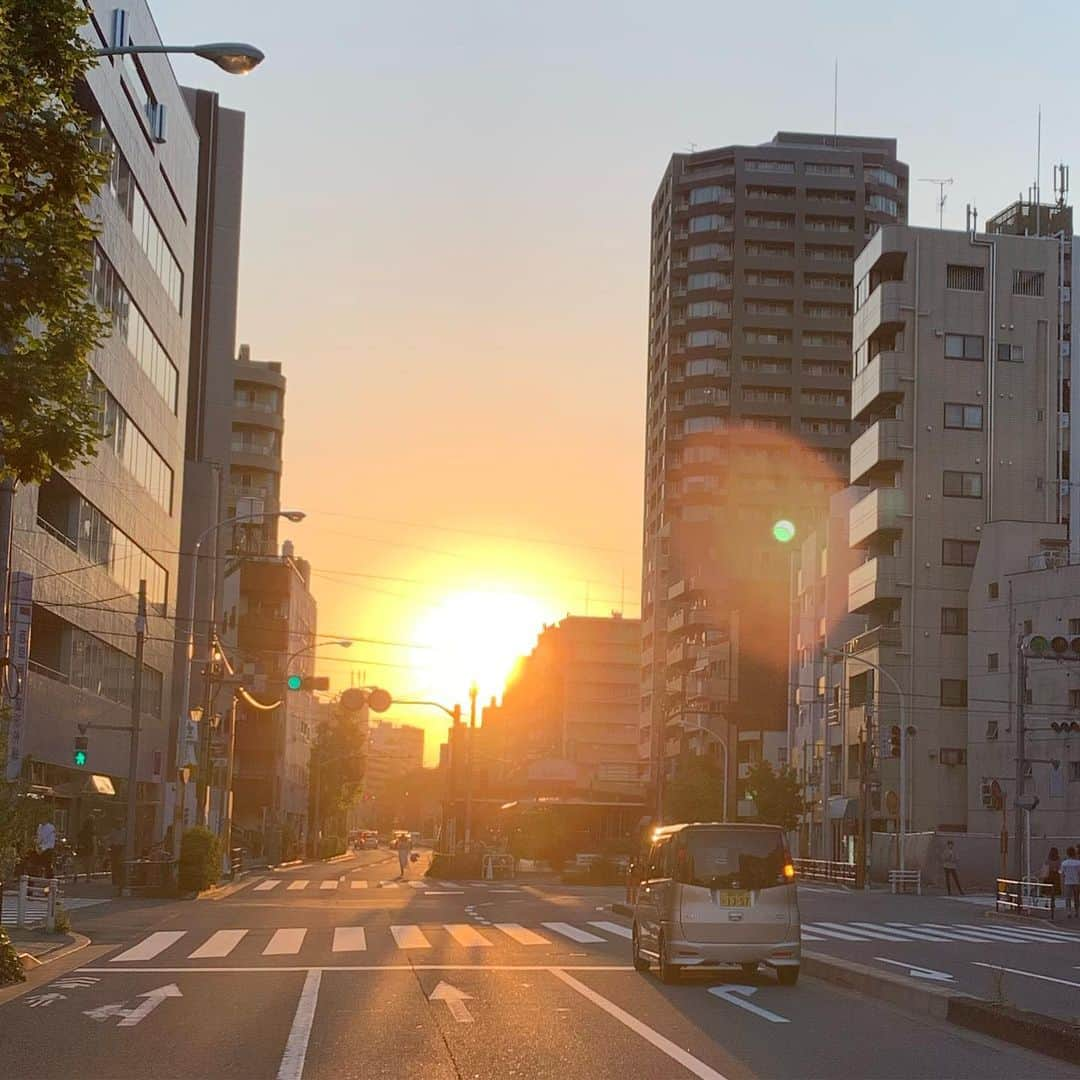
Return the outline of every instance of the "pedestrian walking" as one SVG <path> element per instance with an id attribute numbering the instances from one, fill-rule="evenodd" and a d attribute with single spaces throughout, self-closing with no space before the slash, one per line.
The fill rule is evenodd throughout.
<path id="1" fill-rule="evenodd" d="M 1071 846 L 1066 849 L 1066 857 L 1061 864 L 1061 877 L 1066 906 L 1066 918 L 1080 918 L 1080 860 L 1077 848 Z"/>
<path id="2" fill-rule="evenodd" d="M 1055 898 L 1062 895 L 1061 860 L 1059 852 L 1056 846 L 1052 846 L 1049 850 L 1046 861 L 1042 868 L 1041 881 L 1051 886 L 1051 897 Z"/>
<path id="3" fill-rule="evenodd" d="M 108 838 L 111 878 L 113 886 L 118 890 L 123 889 L 124 879 L 124 872 L 123 861 L 125 845 L 125 831 L 121 824 L 117 823 L 110 832 Z"/>
<path id="4" fill-rule="evenodd" d="M 76 859 L 73 883 L 78 883 L 80 867 L 89 883 L 96 865 L 98 840 L 96 829 L 96 822 L 93 815 L 88 815 L 81 824 L 76 843 Z"/>
<path id="5" fill-rule="evenodd" d="M 37 826 L 35 845 L 41 870 L 41 876 L 52 879 L 57 837 L 55 826 L 51 820 L 46 819 Z"/>
<path id="6" fill-rule="evenodd" d="M 404 877 L 410 859 L 411 849 L 411 837 L 407 834 L 403 833 L 397 839 L 396 846 L 398 854 L 400 870 L 399 877 Z"/>
<path id="7" fill-rule="evenodd" d="M 947 895 L 952 895 L 951 885 L 955 883 L 958 894 L 963 896 L 964 892 L 960 884 L 958 876 L 958 856 L 953 841 L 949 840 L 946 844 L 942 859 Z"/>

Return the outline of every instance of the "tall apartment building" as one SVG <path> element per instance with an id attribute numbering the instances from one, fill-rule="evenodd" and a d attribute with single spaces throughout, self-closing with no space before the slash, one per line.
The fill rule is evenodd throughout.
<path id="1" fill-rule="evenodd" d="M 365 794 L 374 794 L 376 798 L 404 776 L 423 767 L 424 739 L 424 730 L 419 727 L 402 724 L 398 725 L 384 721 L 369 725 L 368 744 L 364 783 Z"/>
<path id="2" fill-rule="evenodd" d="M 850 423 L 852 266 L 858 251 L 879 226 L 907 220 L 908 174 L 891 139 L 780 133 L 770 143 L 672 155 L 652 207 L 643 566 L 639 752 L 654 781 L 686 750 L 717 753 L 722 739 L 730 773 L 762 756 L 770 736 L 787 729 L 787 664 L 790 551 L 772 540 L 771 524 L 788 518 L 804 533 L 824 514 L 829 494 L 845 486 Z M 729 797 L 732 811 L 752 812 L 738 778 Z"/>
<path id="3" fill-rule="evenodd" d="M 102 225 L 95 240 L 90 294 L 112 323 L 112 333 L 90 357 L 92 387 L 100 403 L 101 438 L 96 458 L 16 494 L 13 560 L 14 634 L 25 662 L 22 694 L 15 703 L 8 768 L 54 794 L 58 829 L 72 834 L 83 811 L 100 795 L 123 794 L 128 768 L 128 737 L 133 674 L 135 596 L 140 579 L 146 579 L 150 613 L 144 663 L 142 732 L 138 765 L 139 843 L 150 838 L 168 766 L 173 623 L 176 606 L 181 494 L 197 191 L 198 136 L 166 57 L 146 55 L 105 61 L 92 67 L 78 93 L 84 106 L 99 119 L 102 143 L 112 157 L 109 180 L 88 210 Z M 150 12 L 143 0 L 131 0 L 119 20 L 111 7 L 88 3 L 85 33 L 97 46 L 160 41 Z M 72 748 L 83 724 L 89 742 L 87 766 L 74 768 Z"/>
<path id="4" fill-rule="evenodd" d="M 887 734 L 902 727 L 899 696 L 861 660 L 882 666 L 898 683 L 907 706 L 908 816 L 911 830 L 964 830 L 972 807 L 967 761 L 972 717 L 987 717 L 1006 688 L 1000 686 L 974 700 L 970 665 L 1009 664 L 1008 625 L 984 654 L 982 642 L 994 636 L 983 622 L 987 598 L 997 607 L 1008 603 L 1000 574 L 983 570 L 988 557 L 999 567 L 1004 549 L 999 542 L 984 554 L 983 539 L 1011 522 L 1027 524 L 1024 551 L 1062 533 L 1059 523 L 1068 514 L 1058 492 L 1065 465 L 1060 439 L 1067 428 L 1070 265 L 1067 234 L 1060 239 L 1023 234 L 1023 217 L 1006 213 L 989 221 L 987 235 L 893 226 L 880 229 L 856 261 L 851 417 L 865 429 L 851 445 L 850 480 L 870 489 L 849 511 L 849 543 L 866 558 L 848 577 L 848 611 L 867 616 L 867 630 L 849 642 L 845 673 L 852 724 L 861 729 L 872 706 L 874 732 Z M 899 759 L 891 755 L 886 738 L 875 737 L 883 798 L 875 810 L 875 827 L 895 827 L 900 799 Z M 988 596 L 972 600 L 973 574 L 984 581 Z"/>

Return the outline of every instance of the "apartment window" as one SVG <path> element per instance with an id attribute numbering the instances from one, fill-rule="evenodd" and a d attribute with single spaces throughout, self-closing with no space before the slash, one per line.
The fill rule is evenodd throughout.
<path id="1" fill-rule="evenodd" d="M 746 159 L 744 162 L 744 168 L 748 170 L 762 171 L 791 174 L 795 173 L 795 167 L 794 162 L 788 161 L 761 159 Z"/>
<path id="2" fill-rule="evenodd" d="M 730 344 L 730 336 L 727 331 L 717 330 L 690 331 L 687 335 L 687 346 L 691 348 L 726 346 Z"/>
<path id="3" fill-rule="evenodd" d="M 747 228 L 775 229 L 789 229 L 794 227 L 795 221 L 794 215 L 784 214 L 747 214 L 745 218 L 745 224 Z"/>
<path id="4" fill-rule="evenodd" d="M 1024 351 L 1022 345 L 1016 345 L 1005 343 L 999 343 L 997 349 L 997 360 L 1007 362 L 1023 362 L 1024 358 Z"/>
<path id="5" fill-rule="evenodd" d="M 988 592 L 988 597 L 993 600 L 999 599 L 999 583 L 995 581 L 989 583 L 987 588 Z"/>
<path id="6" fill-rule="evenodd" d="M 944 707 L 967 707 L 967 679 L 940 679 L 940 704 Z"/>
<path id="7" fill-rule="evenodd" d="M 1033 623 L 1031 619 L 1025 619 L 1023 625 L 1025 634 L 1031 634 L 1033 631 Z"/>
<path id="8" fill-rule="evenodd" d="M 997 740 L 999 735 L 999 724 L 997 720 L 988 720 L 986 726 L 986 739 L 989 741 Z"/>
<path id="9" fill-rule="evenodd" d="M 690 274 L 687 280 L 687 286 L 688 290 L 697 290 L 721 287 L 723 280 L 724 280 L 719 272 L 705 272 Z M 730 278 L 728 278 L 728 283 L 730 283 Z"/>
<path id="10" fill-rule="evenodd" d="M 844 332 L 819 331 L 815 332 L 804 331 L 801 340 L 803 345 L 809 347 L 822 347 L 849 348 L 851 343 L 851 334 Z"/>
<path id="11" fill-rule="evenodd" d="M 839 435 L 848 433 L 850 425 L 848 421 L 819 418 L 804 418 L 801 423 L 801 432 L 808 434 L 831 435 Z"/>
<path id="12" fill-rule="evenodd" d="M 850 318 L 852 311 L 851 305 L 834 303 L 812 303 L 804 302 L 803 309 L 804 313 L 808 318 L 819 319 L 845 319 Z"/>
<path id="13" fill-rule="evenodd" d="M 810 175 L 841 177 L 854 177 L 854 167 L 850 165 L 819 163 L 808 162 L 805 166 L 805 174 Z"/>
<path id="14" fill-rule="evenodd" d="M 1026 705 L 1033 705 L 1033 690 L 1029 688 L 1025 690 L 1024 697 L 1024 701 Z M 1030 763 L 1028 767 L 1030 770 Z M 1030 773 L 1026 774 L 1030 776 Z"/>
<path id="15" fill-rule="evenodd" d="M 703 215 L 690 218 L 689 225 L 689 232 L 694 233 L 717 230 L 731 226 L 731 219 L 720 215 Z"/>
<path id="16" fill-rule="evenodd" d="M 984 338 L 980 335 L 947 334 L 945 336 L 945 358 L 980 361 L 984 359 Z"/>
<path id="17" fill-rule="evenodd" d="M 828 231 L 849 232 L 854 231 L 854 219 L 807 215 L 804 221 L 805 228 L 809 231 Z"/>
<path id="18" fill-rule="evenodd" d="M 845 290 L 852 288 L 852 278 L 843 275 L 812 273 L 804 273 L 803 278 L 804 283 L 807 288 Z"/>
<path id="19" fill-rule="evenodd" d="M 875 212 L 885 213 L 895 217 L 899 212 L 899 207 L 896 200 L 880 194 L 872 194 L 867 197 L 866 209 Z"/>
<path id="20" fill-rule="evenodd" d="M 966 752 L 964 748 L 950 748 L 942 747 L 939 752 L 939 761 L 941 765 L 948 766 L 955 766 L 964 765 L 966 758 Z"/>
<path id="21" fill-rule="evenodd" d="M 1017 296 L 1032 297 L 1042 297 L 1044 293 L 1044 280 L 1045 276 L 1042 271 L 1021 270 L 1017 269 L 1013 273 L 1013 282 L 1012 293 Z"/>
<path id="22" fill-rule="evenodd" d="M 759 387 L 744 387 L 742 396 L 744 402 L 769 403 L 787 403 L 790 399 L 790 390 Z"/>
<path id="23" fill-rule="evenodd" d="M 974 541 L 951 539 L 943 539 L 942 544 L 942 564 L 954 566 L 974 566 L 977 558 L 979 547 L 979 541 Z"/>
<path id="24" fill-rule="evenodd" d="M 760 185 L 747 185 L 746 194 L 748 198 L 775 200 L 794 198 L 796 189 L 789 187 L 780 187 Z"/>
<path id="25" fill-rule="evenodd" d="M 744 333 L 744 338 L 747 344 L 768 345 L 784 345 L 790 343 L 790 332 L 786 330 L 775 330 L 760 328 L 747 328 Z"/>
<path id="26" fill-rule="evenodd" d="M 723 376 L 729 374 L 728 361 L 715 358 L 689 360 L 685 366 L 685 376 Z"/>
<path id="27" fill-rule="evenodd" d="M 802 371 L 805 376 L 813 377 L 850 378 L 850 365 L 842 363 L 824 363 L 806 361 L 802 362 Z"/>
<path id="28" fill-rule="evenodd" d="M 1077 760 L 1068 762 L 1068 778 L 1070 782 L 1075 782 L 1080 781 L 1080 760 Z"/>
<path id="29" fill-rule="evenodd" d="M 994 672 L 998 671 L 999 665 L 999 654 L 995 652 L 987 654 L 987 672 Z"/>
<path id="30" fill-rule="evenodd" d="M 786 258 L 794 256 L 794 245 L 789 243 L 761 241 L 745 241 L 746 256 L 756 256 L 776 258 L 782 257 Z"/>
<path id="31" fill-rule="evenodd" d="M 689 261 L 699 261 L 716 259 L 731 258 L 732 250 L 730 244 L 713 243 L 709 244 L 692 245 L 688 250 L 687 256 Z"/>
<path id="32" fill-rule="evenodd" d="M 793 306 L 791 301 L 780 301 L 751 299 L 744 302 L 744 309 L 747 314 L 773 316 L 791 316 L 793 312 Z"/>
<path id="33" fill-rule="evenodd" d="M 941 634 L 946 635 L 966 635 L 968 631 L 967 617 L 968 613 L 966 608 L 945 607 L 941 608 Z"/>
<path id="34" fill-rule="evenodd" d="M 946 288 L 954 290 L 967 291 L 984 291 L 984 268 L 980 266 L 971 266 L 955 264 L 948 264 L 946 268 Z"/>
<path id="35" fill-rule="evenodd" d="M 723 418 L 712 416 L 705 416 L 688 418 L 684 423 L 683 430 L 684 434 L 692 434 L 722 430 L 725 426 L 725 422 Z"/>
<path id="36" fill-rule="evenodd" d="M 733 199 L 733 189 L 725 186 L 709 186 L 691 190 L 689 201 L 690 205 L 697 205 L 705 203 L 729 200 Z"/>
<path id="37" fill-rule="evenodd" d="M 983 427 L 983 407 L 979 405 L 970 405 L 962 403 L 944 403 L 944 426 L 948 429 L 970 430 L 981 431 Z"/>
<path id="38" fill-rule="evenodd" d="M 693 302 L 687 306 L 686 312 L 687 318 L 721 318 L 730 316 L 730 305 L 726 302 L 715 300 Z"/>
<path id="39" fill-rule="evenodd" d="M 946 470 L 943 473 L 943 495 L 951 497 L 972 498 L 982 498 L 982 474 L 977 472 Z"/>
<path id="40" fill-rule="evenodd" d="M 1069 634 L 1080 634 L 1080 618 L 1069 618 Z"/>
<path id="41" fill-rule="evenodd" d="M 770 375 L 785 375 L 791 372 L 791 359 L 773 358 L 759 358 L 751 357 L 742 359 L 742 367 L 745 372 Z"/>
<path id="42" fill-rule="evenodd" d="M 748 286 L 783 287 L 787 287 L 793 285 L 793 276 L 792 272 L 774 271 L 752 271 L 745 273 L 745 281 Z"/>
<path id="43" fill-rule="evenodd" d="M 1070 709 L 1080 709 L 1080 689 L 1069 689 L 1068 694 Z"/>
<path id="44" fill-rule="evenodd" d="M 806 244 L 804 249 L 807 257 L 814 261 L 847 261 L 854 257 L 853 249 L 846 246 L 832 245 Z"/>
<path id="45" fill-rule="evenodd" d="M 811 188 L 806 190 L 806 199 L 853 206 L 856 200 L 854 190 L 818 189 Z"/>
<path id="46" fill-rule="evenodd" d="M 898 187 L 898 177 L 890 171 L 880 166 L 864 167 L 864 179 L 868 182 L 877 183 L 894 188 Z"/>

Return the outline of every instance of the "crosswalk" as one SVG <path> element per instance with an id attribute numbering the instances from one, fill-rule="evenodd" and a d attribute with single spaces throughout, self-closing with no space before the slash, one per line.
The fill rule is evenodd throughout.
<path id="1" fill-rule="evenodd" d="M 185 930 L 155 931 L 110 959 L 113 964 L 141 963 L 158 959 L 217 960 L 245 958 L 297 956 L 305 951 L 343 955 L 385 947 L 405 951 L 428 950 L 439 948 L 490 949 L 498 946 L 553 947 L 568 940 L 575 943 L 602 943 L 623 946 L 630 935 L 629 929 L 615 922 L 596 920 L 581 926 L 563 922 L 545 922 L 534 928 L 515 923 L 490 923 L 481 929 L 469 923 L 407 924 L 376 927 L 344 926 L 314 929 L 294 927 L 263 929 L 239 928 L 214 931 L 208 934 Z"/>
<path id="2" fill-rule="evenodd" d="M 254 893 L 265 893 L 277 890 L 285 892 L 311 892 L 316 893 L 359 890 L 410 889 L 435 896 L 446 895 L 463 895 L 463 885 L 479 888 L 488 888 L 491 892 L 501 894 L 520 894 L 521 888 L 514 886 L 490 887 L 490 883 L 471 882 L 465 883 L 419 879 L 372 881 L 365 879 L 334 878 L 318 881 L 307 879 L 266 878 L 256 882 L 250 891 Z"/>
<path id="3" fill-rule="evenodd" d="M 1025 926 L 1001 923 L 955 923 L 951 924 L 927 923 L 850 921 L 844 922 L 821 921 L 803 921 L 802 926 L 802 942 L 838 941 L 843 942 L 938 942 L 1053 944 L 1080 945 L 1080 935 L 1051 925 Z"/>

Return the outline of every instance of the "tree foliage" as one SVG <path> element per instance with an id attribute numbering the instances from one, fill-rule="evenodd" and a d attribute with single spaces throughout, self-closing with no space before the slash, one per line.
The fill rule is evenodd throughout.
<path id="1" fill-rule="evenodd" d="M 796 828 L 804 806 L 797 774 L 789 767 L 785 767 L 776 772 L 769 761 L 761 761 L 751 769 L 747 784 L 748 795 L 754 800 L 756 807 L 756 819 L 760 822 L 779 825 L 787 831 Z"/>
<path id="2" fill-rule="evenodd" d="M 88 296 L 88 283 L 93 263 L 93 238 L 98 228 L 85 211 L 107 178 L 108 157 L 101 149 L 92 119 L 77 103 L 77 90 L 94 59 L 92 45 L 79 34 L 87 13 L 80 0 L 0 0 L 0 459 L 5 474 L 21 484 L 45 480 L 53 467 L 64 469 L 92 457 L 99 431 L 98 408 L 89 381 L 88 355 L 107 331 L 108 323 Z"/>
<path id="3" fill-rule="evenodd" d="M 21 781 L 7 781 L 6 776 L 8 726 L 10 722 L 10 708 L 4 705 L 0 710 L 0 881 L 9 878 L 17 864 L 32 842 L 35 827 L 42 812 L 42 804 L 26 797 L 25 784 Z"/>
<path id="4" fill-rule="evenodd" d="M 704 821 L 721 821 L 724 815 L 724 782 L 722 769 L 711 759 L 698 756 L 691 756 L 680 763 L 675 775 L 665 783 L 663 794 L 663 820 L 670 823 Z"/>
<path id="5" fill-rule="evenodd" d="M 341 715 L 320 727 L 311 751 L 310 773 L 312 793 L 317 782 L 319 786 L 319 821 L 315 820 L 313 804 L 311 817 L 313 830 L 318 831 L 344 834 L 344 817 L 347 811 L 360 798 L 366 765 L 367 728 L 347 715 Z"/>

